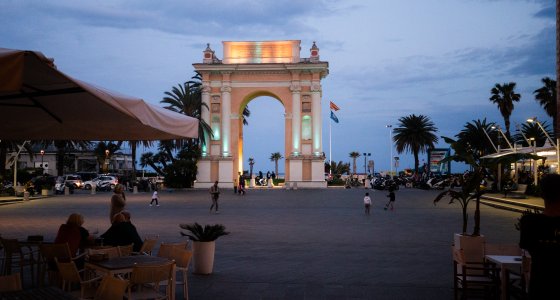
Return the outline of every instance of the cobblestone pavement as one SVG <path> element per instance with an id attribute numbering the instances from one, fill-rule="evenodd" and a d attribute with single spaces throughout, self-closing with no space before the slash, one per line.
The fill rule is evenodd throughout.
<path id="1" fill-rule="evenodd" d="M 132 220 L 141 235 L 158 234 L 163 242 L 183 241 L 178 224 L 196 222 L 203 224 L 222 223 L 231 234 L 217 240 L 214 274 L 206 276 L 189 275 L 190 299 L 446 299 L 452 299 L 452 265 L 450 249 L 453 233 L 461 229 L 461 211 L 457 204 L 448 205 L 445 200 L 434 207 L 432 200 L 438 192 L 403 188 L 397 192 L 395 211 L 384 211 L 383 207 L 387 201 L 386 192 L 360 189 L 294 190 L 249 190 L 245 196 L 234 195 L 232 190 L 223 190 L 220 200 L 220 214 L 209 214 L 210 198 L 206 190 L 160 192 L 160 207 L 149 207 L 151 193 L 127 194 L 127 208 L 132 214 Z M 85 194 L 59 196 L 0 206 L 0 234 L 4 237 L 24 238 L 32 234 L 43 234 L 46 240 L 53 240 L 58 227 L 71 212 L 81 212 L 85 217 L 85 227 L 92 231 L 104 232 L 109 226 L 109 193 Z M 520 214 L 482 206 L 482 232 L 487 238 L 487 243 L 518 243 L 518 233 L 514 228 Z M 373 207 L 370 217 L 364 214 L 362 199 L 366 191 L 373 195 Z M 472 229 L 472 210 L 468 227 Z"/>

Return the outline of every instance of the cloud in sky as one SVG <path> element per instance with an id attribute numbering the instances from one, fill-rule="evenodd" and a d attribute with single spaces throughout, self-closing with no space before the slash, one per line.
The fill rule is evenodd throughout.
<path id="1" fill-rule="evenodd" d="M 412 113 L 430 116 L 440 131 L 438 135 L 454 136 L 469 120 L 486 118 L 490 121 L 503 122 L 498 110 L 489 102 L 490 88 L 496 83 L 515 81 L 523 98 L 514 110 L 512 121 L 522 122 L 529 114 L 548 119 L 535 101 L 532 92 L 539 87 L 541 78 L 555 75 L 555 6 L 548 0 L 529 1 L 519 0 L 448 0 L 339 1 L 329 0 L 291 1 L 258 1 L 244 0 L 222 1 L 168 1 L 122 0 L 118 1 L 26 0 L 8 0 L 0 2 L 0 47 L 38 50 L 53 58 L 59 69 L 75 77 L 114 90 L 158 103 L 164 92 L 193 76 L 192 63 L 201 62 L 205 45 L 210 42 L 218 57 L 222 56 L 221 42 L 229 40 L 269 40 L 292 39 L 302 40 L 301 57 L 308 57 L 312 42 L 317 41 L 323 60 L 329 61 L 330 74 L 323 82 L 323 149 L 328 151 L 328 101 L 333 100 L 342 108 L 337 114 L 341 123 L 332 126 L 333 159 L 347 161 L 349 151 L 372 152 L 378 168 L 387 170 L 390 156 L 386 124 L 397 124 L 398 118 Z M 255 120 L 283 117 L 282 108 L 266 109 L 268 101 L 258 98 L 250 105 Z M 263 135 L 256 129 L 254 135 L 245 137 L 246 146 L 260 152 L 265 161 L 272 152 L 281 151 L 256 143 Z M 268 130 L 276 140 L 283 140 L 283 124 L 276 124 Z M 401 167 L 412 167 L 412 155 L 402 154 Z M 272 161 L 261 168 L 273 170 Z M 277 127 L 281 127 L 279 135 L 274 133 Z"/>

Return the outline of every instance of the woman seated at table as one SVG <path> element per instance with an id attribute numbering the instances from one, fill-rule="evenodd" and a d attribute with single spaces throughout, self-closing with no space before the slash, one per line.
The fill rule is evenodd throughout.
<path id="1" fill-rule="evenodd" d="M 82 226 L 84 222 L 84 219 L 82 215 L 77 213 L 72 213 L 68 218 L 66 224 L 62 224 L 59 228 L 57 235 L 54 242 L 57 243 L 68 243 L 71 253 L 74 256 L 83 251 L 90 243 L 89 232 L 84 228 Z"/>
<path id="2" fill-rule="evenodd" d="M 116 246 L 124 246 L 128 245 L 133 244 L 133 250 L 137 252 L 141 249 L 143 242 L 138 233 L 136 228 L 130 221 L 130 212 L 124 211 L 114 215 L 111 227 L 104 233 L 101 236 L 105 245 Z"/>

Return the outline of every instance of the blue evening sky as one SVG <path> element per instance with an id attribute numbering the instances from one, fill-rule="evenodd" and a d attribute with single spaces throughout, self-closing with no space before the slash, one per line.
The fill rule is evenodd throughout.
<path id="1" fill-rule="evenodd" d="M 332 160 L 350 162 L 349 152 L 371 152 L 377 170 L 388 170 L 391 156 L 387 124 L 396 125 L 400 117 L 412 114 L 422 114 L 430 117 L 438 128 L 438 136 L 455 136 L 468 121 L 485 118 L 503 125 L 503 120 L 496 107 L 489 102 L 490 90 L 496 83 L 516 82 L 523 99 L 516 104 L 511 120 L 513 124 L 522 122 L 529 117 L 536 116 L 542 121 L 552 122 L 534 99 L 533 91 L 542 86 L 540 79 L 547 76 L 555 78 L 555 8 L 552 0 L 411 0 L 373 1 L 353 0 L 345 1 L 323 0 L 292 1 L 286 0 L 171 1 L 125 0 L 118 1 L 32 0 L 2 0 L 0 4 L 0 47 L 40 51 L 49 57 L 53 57 L 58 68 L 71 76 L 122 93 L 142 98 L 159 105 L 164 92 L 193 76 L 192 63 L 200 63 L 206 43 L 210 43 L 218 57 L 222 58 L 221 41 L 298 40 L 302 41 L 301 57 L 308 57 L 313 40 L 317 42 L 322 60 L 330 62 L 330 74 L 323 82 L 323 148 L 329 158 L 329 100 L 333 101 L 342 109 L 336 113 L 341 123 L 332 125 Z M 245 157 L 253 156 L 256 161 L 255 170 L 273 170 L 273 164 L 268 158 L 272 152 L 284 152 L 283 106 L 271 98 L 258 98 L 248 104 L 252 114 L 245 132 Z M 413 167 L 412 155 L 405 152 L 400 155 L 401 167 Z M 358 168 L 363 171 L 363 158 L 359 158 Z M 441 140 L 438 147 L 447 147 Z"/>

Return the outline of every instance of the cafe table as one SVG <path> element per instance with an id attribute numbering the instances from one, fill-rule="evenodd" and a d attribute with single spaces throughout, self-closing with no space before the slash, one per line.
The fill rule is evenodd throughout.
<path id="1" fill-rule="evenodd" d="M 506 299 L 507 297 L 506 291 L 508 282 L 506 280 L 506 269 L 517 273 L 521 273 L 522 260 L 522 256 L 500 255 L 486 255 L 485 260 L 490 263 L 496 264 L 500 269 L 501 291 L 501 299 Z"/>
<path id="2" fill-rule="evenodd" d="M 109 259 L 97 261 L 88 260 L 85 264 L 85 268 L 95 270 L 107 274 L 115 275 L 131 273 L 135 265 L 157 265 L 167 263 L 171 260 L 161 257 L 146 255 L 133 255 L 131 256 L 127 256 L 117 257 Z M 175 291 L 175 271 L 173 273 L 172 283 L 168 283 L 170 284 L 172 299 L 174 299 Z"/>

